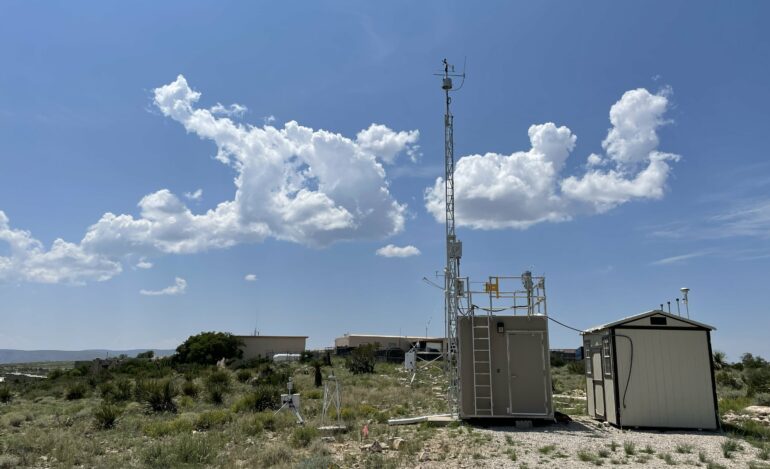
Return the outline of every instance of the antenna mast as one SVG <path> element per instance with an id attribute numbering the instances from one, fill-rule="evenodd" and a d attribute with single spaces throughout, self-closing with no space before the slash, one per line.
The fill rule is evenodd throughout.
<path id="1" fill-rule="evenodd" d="M 450 110 L 451 98 L 449 93 L 453 90 L 452 77 L 462 77 L 464 84 L 465 74 L 454 74 L 454 68 L 445 58 L 443 62 L 442 87 L 445 93 L 445 114 L 444 118 L 445 140 L 445 189 L 446 211 L 445 221 L 446 237 L 446 265 L 444 274 L 445 282 L 445 312 L 447 347 L 446 364 L 449 383 L 447 396 L 450 414 L 459 415 L 459 391 L 457 322 L 460 306 L 459 297 L 463 295 L 464 287 L 460 275 L 460 259 L 462 255 L 462 243 L 456 238 L 455 216 L 453 126 L 453 116 Z"/>

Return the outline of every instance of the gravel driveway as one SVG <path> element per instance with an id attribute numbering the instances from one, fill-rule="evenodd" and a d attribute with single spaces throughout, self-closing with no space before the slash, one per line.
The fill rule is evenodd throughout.
<path id="1" fill-rule="evenodd" d="M 708 461 L 727 467 L 747 467 L 752 460 L 766 465 L 767 461 L 758 461 L 758 450 L 742 441 L 729 459 L 724 456 L 722 445 L 728 438 L 715 432 L 621 430 L 611 426 L 606 426 L 587 418 L 579 418 L 568 424 L 557 424 L 523 430 L 512 427 L 473 427 L 470 432 L 465 428 L 443 428 L 428 442 L 415 465 L 423 468 L 494 467 L 506 468 L 537 467 L 570 468 L 622 465 L 626 467 L 668 467 L 674 464 L 706 467 Z"/>

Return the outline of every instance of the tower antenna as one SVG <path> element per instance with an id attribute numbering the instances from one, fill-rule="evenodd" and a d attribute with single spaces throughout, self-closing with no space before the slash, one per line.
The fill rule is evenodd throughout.
<path id="1" fill-rule="evenodd" d="M 455 220 L 454 152 L 453 131 L 453 116 L 450 109 L 451 102 L 450 91 L 455 91 L 459 89 L 453 87 L 452 77 L 462 77 L 461 88 L 465 80 L 465 70 L 460 74 L 454 73 L 454 68 L 445 58 L 443 62 L 443 73 L 435 75 L 442 76 L 442 89 L 445 93 L 445 112 L 444 119 L 445 141 L 445 201 L 446 205 L 445 224 L 446 246 L 445 289 L 445 314 L 447 347 L 445 363 L 449 382 L 447 399 L 450 413 L 454 415 L 459 415 L 459 390 L 457 322 L 460 304 L 459 297 L 463 294 L 464 286 L 460 276 L 460 259 L 462 255 L 462 243 L 457 239 Z"/>

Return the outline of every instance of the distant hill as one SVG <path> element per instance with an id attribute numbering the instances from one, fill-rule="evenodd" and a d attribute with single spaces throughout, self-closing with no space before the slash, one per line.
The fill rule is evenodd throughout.
<path id="1" fill-rule="evenodd" d="M 99 349 L 74 351 L 56 350 L 28 350 L 0 349 L 0 364 L 38 362 L 91 360 L 98 358 L 115 357 L 122 354 L 133 357 L 142 352 L 149 350 L 153 350 L 156 356 L 168 356 L 173 354 L 175 350 L 149 349 L 113 350 Z"/>

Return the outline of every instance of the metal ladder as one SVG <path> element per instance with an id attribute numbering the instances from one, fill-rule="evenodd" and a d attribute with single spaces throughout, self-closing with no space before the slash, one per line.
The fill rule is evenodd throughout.
<path id="1" fill-rule="evenodd" d="M 493 400 L 491 382 L 491 331 L 491 324 L 492 320 L 489 311 L 486 315 L 478 317 L 474 314 L 471 315 L 471 326 L 473 357 L 473 369 L 474 405 L 475 415 L 480 416 L 486 415 L 493 416 Z"/>

